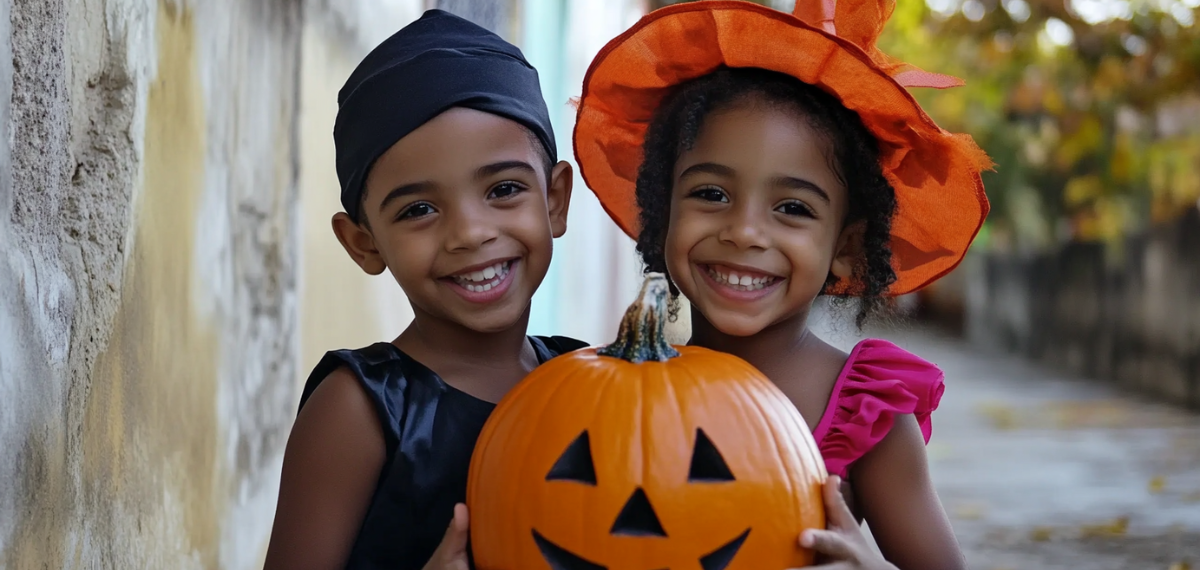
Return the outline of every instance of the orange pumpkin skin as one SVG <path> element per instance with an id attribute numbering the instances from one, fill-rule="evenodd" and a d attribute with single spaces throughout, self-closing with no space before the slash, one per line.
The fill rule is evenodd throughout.
<path id="1" fill-rule="evenodd" d="M 666 280 L 652 274 L 622 326 L 622 336 L 659 359 L 636 363 L 601 353 L 614 347 L 584 349 L 558 357 L 537 368 L 500 402 L 483 429 L 472 458 L 467 492 L 474 563 L 479 570 L 657 570 L 780 570 L 810 565 L 814 555 L 797 544 L 802 530 L 825 527 L 821 486 L 827 474 L 812 435 L 793 404 L 759 371 L 740 358 L 697 347 L 671 347 L 661 340 L 666 294 Z M 664 349 L 679 356 L 662 358 Z"/>

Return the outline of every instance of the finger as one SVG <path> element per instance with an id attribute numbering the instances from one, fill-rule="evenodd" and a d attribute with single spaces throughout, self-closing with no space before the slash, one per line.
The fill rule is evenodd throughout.
<path id="1" fill-rule="evenodd" d="M 446 534 L 443 543 L 446 548 L 445 553 L 452 556 L 456 556 L 465 553 L 467 545 L 469 533 L 469 514 L 466 505 L 459 503 L 454 506 L 454 515 Z"/>
<path id="2" fill-rule="evenodd" d="M 839 561 L 857 562 L 858 558 L 853 545 L 844 537 L 836 532 L 824 530 L 806 530 L 800 537 L 801 546 L 810 549 Z"/>
<path id="3" fill-rule="evenodd" d="M 453 518 L 448 525 L 442 540 L 432 555 L 432 559 L 448 560 L 461 552 L 465 551 L 466 536 L 469 523 L 465 505 L 455 504 Z"/>
<path id="4" fill-rule="evenodd" d="M 827 479 L 823 489 L 824 493 L 827 527 L 834 528 L 853 528 L 859 526 L 849 508 L 841 491 L 841 480 L 839 476 L 833 475 Z"/>

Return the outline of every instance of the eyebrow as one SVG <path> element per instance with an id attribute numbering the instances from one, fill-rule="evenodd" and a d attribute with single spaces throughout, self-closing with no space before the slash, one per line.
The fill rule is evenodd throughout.
<path id="1" fill-rule="evenodd" d="M 529 174 L 536 175 L 537 171 L 529 163 L 518 160 L 510 160 L 484 165 L 477 169 L 474 176 L 477 180 L 490 177 L 509 170 L 516 170 L 525 171 Z"/>
<path id="2" fill-rule="evenodd" d="M 816 194 L 827 203 L 831 203 L 828 193 L 816 184 L 810 181 L 800 178 L 788 176 L 779 176 L 770 180 L 773 186 L 796 190 L 807 190 Z"/>
<path id="3" fill-rule="evenodd" d="M 684 170 L 680 175 L 678 179 L 683 179 L 689 176 L 699 174 L 711 174 L 731 178 L 735 176 L 735 170 L 728 166 L 710 162 L 705 162 L 693 165 Z"/>

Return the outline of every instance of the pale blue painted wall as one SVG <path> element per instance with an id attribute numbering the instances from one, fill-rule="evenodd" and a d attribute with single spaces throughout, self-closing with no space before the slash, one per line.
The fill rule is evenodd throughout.
<path id="1" fill-rule="evenodd" d="M 521 48 L 527 59 L 538 71 L 542 90 L 549 109 L 557 143 L 559 159 L 573 162 L 572 155 L 569 110 L 565 69 L 566 35 L 568 2 L 564 0 L 523 0 Z M 556 244 L 555 256 L 541 286 L 532 301 L 532 312 L 529 328 L 530 334 L 562 334 L 564 324 L 560 318 L 564 302 L 561 277 L 565 250 L 560 242 Z M 584 187 L 575 190 L 587 191 Z"/>

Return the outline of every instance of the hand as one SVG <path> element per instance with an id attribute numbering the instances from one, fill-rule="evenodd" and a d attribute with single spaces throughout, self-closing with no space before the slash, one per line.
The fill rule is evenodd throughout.
<path id="1" fill-rule="evenodd" d="M 841 479 L 837 476 L 829 476 L 823 488 L 826 511 L 827 530 L 807 530 L 802 533 L 799 540 L 802 547 L 810 548 L 823 555 L 823 563 L 809 568 L 829 570 L 896 570 L 895 566 L 889 563 L 873 550 L 863 534 L 860 526 L 849 509 L 841 493 Z"/>
<path id="2" fill-rule="evenodd" d="M 454 515 L 447 529 L 443 539 L 428 562 L 424 565 L 424 570 L 469 570 L 467 547 L 468 543 L 469 519 L 466 505 L 459 503 L 454 506 Z"/>

